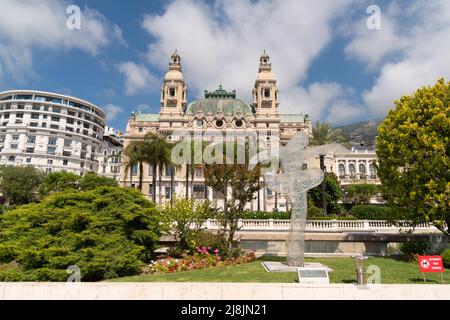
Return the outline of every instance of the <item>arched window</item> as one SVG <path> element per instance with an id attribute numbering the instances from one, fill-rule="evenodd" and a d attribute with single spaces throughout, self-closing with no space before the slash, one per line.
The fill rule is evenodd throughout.
<path id="1" fill-rule="evenodd" d="M 359 171 L 361 175 L 365 175 L 366 173 L 366 166 L 363 164 L 359 164 Z"/>
<path id="2" fill-rule="evenodd" d="M 341 177 L 345 176 L 345 168 L 344 164 L 339 164 L 338 170 L 339 172 L 339 176 Z"/>
<path id="3" fill-rule="evenodd" d="M 349 172 L 351 177 L 354 177 L 356 172 L 355 166 L 354 164 L 350 164 L 349 167 Z"/>
<path id="4" fill-rule="evenodd" d="M 369 169 L 369 173 L 371 177 L 376 177 L 376 173 L 375 166 L 372 164 L 370 164 Z"/>

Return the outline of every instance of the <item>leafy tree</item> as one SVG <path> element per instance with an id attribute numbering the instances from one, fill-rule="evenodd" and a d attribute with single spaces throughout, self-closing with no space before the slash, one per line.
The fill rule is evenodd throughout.
<path id="1" fill-rule="evenodd" d="M 372 197 L 378 192 L 379 188 L 377 185 L 371 184 L 351 184 L 345 188 L 346 192 L 347 192 L 346 197 L 351 199 L 352 202 L 356 204 L 369 204 L 370 202 L 371 197 Z"/>
<path id="2" fill-rule="evenodd" d="M 68 276 L 66 269 L 73 264 L 80 267 L 83 281 L 95 281 L 138 273 L 142 265 L 152 254 L 159 239 L 159 212 L 138 190 L 116 187 L 101 187 L 88 191 L 68 190 L 50 195 L 40 203 L 29 204 L 0 215 L 0 263 L 10 263 L 14 261 L 19 264 L 21 272 L 12 277 L 16 280 L 49 281 L 65 281 Z M 0 272 L 0 281 L 10 276 Z"/>
<path id="3" fill-rule="evenodd" d="M 84 191 L 94 189 L 98 187 L 107 186 L 117 186 L 117 183 L 115 179 L 110 178 L 97 175 L 96 173 L 90 172 L 86 174 L 82 177 L 78 175 L 72 173 L 64 172 L 54 172 L 46 175 L 44 180 L 39 188 L 39 192 L 41 196 L 45 196 L 51 193 L 65 191 L 69 189 Z"/>
<path id="4" fill-rule="evenodd" d="M 343 132 L 339 129 L 333 129 L 331 124 L 329 123 L 317 121 L 315 126 L 312 130 L 312 138 L 310 141 L 310 145 L 315 145 L 313 146 L 322 145 L 336 143 L 347 143 L 347 139 L 344 137 Z"/>
<path id="5" fill-rule="evenodd" d="M 215 216 L 215 212 L 211 207 L 208 201 L 197 203 L 193 200 L 189 199 L 174 199 L 173 205 L 167 203 L 162 212 L 162 218 L 167 228 L 168 233 L 174 237 L 179 249 L 185 250 L 190 248 L 190 241 L 202 228 L 202 226 L 206 220 Z"/>
<path id="6" fill-rule="evenodd" d="M 129 169 L 130 173 L 130 186 L 132 185 L 133 175 L 132 171 L 134 166 L 139 165 L 139 182 L 138 186 L 139 190 L 142 190 L 143 174 L 143 163 L 149 160 L 149 156 L 151 153 L 149 145 L 143 141 L 133 141 L 124 149 L 124 155 L 126 156 L 126 160 L 124 163 L 125 178 L 127 175 Z"/>
<path id="7" fill-rule="evenodd" d="M 327 213 L 331 213 L 335 214 L 337 213 L 341 213 L 343 207 L 338 203 L 342 198 L 342 193 L 340 185 L 338 179 L 334 173 L 326 173 L 324 178 L 325 188 L 325 194 L 327 206 Z M 318 208 L 322 208 L 322 186 L 317 186 L 308 192 L 313 204 Z"/>
<path id="8" fill-rule="evenodd" d="M 252 169 L 248 164 L 248 159 L 246 159 L 247 164 L 239 164 L 236 158 L 229 160 L 224 154 L 223 164 L 205 164 L 205 178 L 206 184 L 224 196 L 224 210 L 218 214 L 219 219 L 222 225 L 222 230 L 226 235 L 229 243 L 232 248 L 238 246 L 234 240 L 235 232 L 239 230 L 238 221 L 244 217 L 246 204 L 254 199 L 256 194 L 261 188 L 260 182 L 261 176 L 261 165 L 255 165 Z M 237 145 L 236 143 L 234 155 L 237 157 Z M 248 145 L 245 145 L 246 155 L 248 150 Z"/>
<path id="9" fill-rule="evenodd" d="M 433 222 L 445 235 L 450 235 L 448 228 L 445 228 L 444 222 L 450 227 L 450 83 L 441 78 L 433 87 L 423 87 L 410 96 L 404 96 L 399 100 L 395 102 L 395 109 L 390 111 L 387 117 L 379 127 L 379 134 L 376 140 L 378 161 L 377 171 L 383 186 L 383 191 L 390 205 L 395 207 L 403 212 L 406 218 L 410 219 L 414 222 Z"/>
<path id="10" fill-rule="evenodd" d="M 28 166 L 2 166 L 0 169 L 0 176 L 1 180 L 0 185 L 0 190 L 9 205 L 18 205 L 30 203 L 37 198 L 37 190 L 43 179 L 43 173 L 32 167 Z"/>

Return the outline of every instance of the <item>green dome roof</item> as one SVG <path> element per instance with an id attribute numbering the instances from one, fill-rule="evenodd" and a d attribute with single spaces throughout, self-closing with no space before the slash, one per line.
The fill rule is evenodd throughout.
<path id="1" fill-rule="evenodd" d="M 239 99 L 236 99 L 236 92 L 226 92 L 220 85 L 219 89 L 213 92 L 209 92 L 205 90 L 205 98 L 193 101 L 187 107 L 185 112 L 186 114 L 191 113 L 195 114 L 201 111 L 205 115 L 209 113 L 214 114 L 221 110 L 224 115 L 229 114 L 234 115 L 239 110 L 244 114 L 253 114 L 254 112 L 253 108 L 247 103 Z"/>

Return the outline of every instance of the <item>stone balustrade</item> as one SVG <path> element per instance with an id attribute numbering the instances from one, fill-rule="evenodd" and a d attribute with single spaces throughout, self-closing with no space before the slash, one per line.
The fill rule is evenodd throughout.
<path id="1" fill-rule="evenodd" d="M 380 232 L 393 233 L 413 231 L 414 232 L 422 232 L 439 233 L 440 231 L 435 227 L 432 224 L 424 223 L 417 225 L 413 228 L 411 223 L 407 221 L 398 221 L 395 225 L 383 220 L 308 220 L 306 226 L 306 232 L 347 232 L 351 231 L 356 232 Z M 289 231 L 291 223 L 290 220 L 260 219 L 248 219 L 244 220 L 239 220 L 239 226 L 241 231 Z M 218 220 L 210 219 L 204 223 L 204 228 L 208 230 L 220 230 L 220 224 Z"/>

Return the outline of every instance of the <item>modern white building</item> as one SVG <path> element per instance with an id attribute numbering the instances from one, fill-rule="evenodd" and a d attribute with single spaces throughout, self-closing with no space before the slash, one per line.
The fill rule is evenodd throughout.
<path id="1" fill-rule="evenodd" d="M 89 102 L 73 97 L 54 93 L 26 90 L 0 92 L 0 165 L 30 165 L 47 172 L 58 171 L 72 172 L 80 175 L 90 171 L 98 172 L 98 163 L 97 156 L 102 146 L 105 123 L 105 114 L 100 108 Z"/>
<path id="2" fill-rule="evenodd" d="M 121 176 L 120 169 L 121 171 L 121 161 L 123 146 L 123 136 L 120 131 L 106 125 L 102 144 L 100 152 L 97 158 L 99 163 L 98 172 L 99 175 L 119 180 Z"/>

